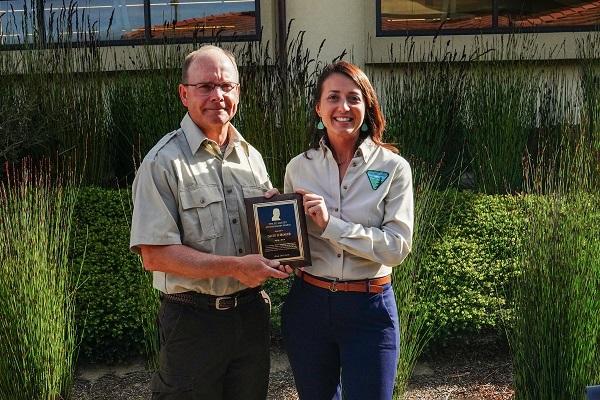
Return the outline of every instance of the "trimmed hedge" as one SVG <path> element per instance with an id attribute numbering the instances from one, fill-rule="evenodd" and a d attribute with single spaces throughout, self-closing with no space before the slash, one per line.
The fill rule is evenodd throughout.
<path id="1" fill-rule="evenodd" d="M 521 197 L 493 196 L 468 192 L 450 192 L 445 199 L 447 211 L 435 228 L 439 235 L 431 244 L 431 252 L 424 258 L 424 266 L 438 289 L 419 306 L 428 314 L 429 323 L 437 330 L 433 341 L 439 343 L 459 333 L 472 333 L 484 329 L 498 329 L 503 318 L 510 314 L 507 299 L 511 278 L 517 269 L 517 255 L 525 221 L 521 210 Z M 73 251 L 75 263 L 83 261 L 80 287 L 77 293 L 77 320 L 79 329 L 84 331 L 80 350 L 86 358 L 96 361 L 115 361 L 127 359 L 145 353 L 144 318 L 155 301 L 138 258 L 128 250 L 130 210 L 130 192 L 126 190 L 112 190 L 89 187 L 82 189 L 76 209 L 77 234 Z M 272 280 L 265 284 L 273 303 L 272 330 L 276 338 L 280 332 L 280 309 L 291 280 Z"/>
<path id="2" fill-rule="evenodd" d="M 152 295 L 151 283 L 148 279 L 149 273 L 145 272 L 138 257 L 129 250 L 129 240 L 131 209 L 131 190 L 114 190 L 95 187 L 86 187 L 81 189 L 75 211 L 75 233 L 72 255 L 75 265 L 82 265 L 81 275 L 76 297 L 77 308 L 76 315 L 77 331 L 81 334 L 80 354 L 89 361 L 116 362 L 129 359 L 146 353 L 146 342 L 145 317 L 154 321 L 155 316 L 148 316 L 149 312 L 154 314 L 156 297 Z M 272 300 L 272 329 L 274 337 L 280 335 L 280 309 L 291 280 L 270 280 L 265 286 Z"/>
<path id="3" fill-rule="evenodd" d="M 147 291 L 142 278 L 144 273 L 138 257 L 128 250 L 130 218 L 130 192 L 126 190 L 109 190 L 91 187 L 81 189 L 75 212 L 75 235 L 73 251 L 73 258 L 76 265 L 83 263 L 79 285 L 76 296 L 77 304 L 76 317 L 78 332 L 83 334 L 80 347 L 80 354 L 91 361 L 115 362 L 143 354 L 145 350 L 145 336 L 143 326 L 143 318 L 148 304 L 141 295 Z"/>
<path id="4" fill-rule="evenodd" d="M 449 192 L 445 200 L 445 213 L 435 228 L 439 233 L 438 239 L 433 241 L 430 252 L 424 258 L 425 277 L 433 280 L 436 288 L 426 299 L 422 299 L 421 309 L 428 313 L 428 319 L 435 332 L 433 342 L 442 342 L 458 334 L 469 334 L 484 330 L 492 330 L 502 328 L 502 321 L 510 317 L 510 307 L 508 303 L 511 279 L 518 269 L 518 253 L 524 232 L 525 222 L 522 210 L 522 197 L 491 195 L 466 192 Z"/>

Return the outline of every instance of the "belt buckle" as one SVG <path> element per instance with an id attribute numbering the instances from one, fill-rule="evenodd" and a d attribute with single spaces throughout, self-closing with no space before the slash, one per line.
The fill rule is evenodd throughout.
<path id="1" fill-rule="evenodd" d="M 336 292 L 338 291 L 336 287 L 337 281 L 338 280 L 334 280 L 332 281 L 331 281 L 329 289 L 332 292 Z"/>
<path id="2" fill-rule="evenodd" d="M 217 297 L 215 300 L 215 306 L 216 310 L 226 310 L 237 307 L 237 297 L 225 296 L 221 297 Z M 226 301 L 230 300 L 233 299 L 233 305 L 221 305 L 221 301 Z"/>

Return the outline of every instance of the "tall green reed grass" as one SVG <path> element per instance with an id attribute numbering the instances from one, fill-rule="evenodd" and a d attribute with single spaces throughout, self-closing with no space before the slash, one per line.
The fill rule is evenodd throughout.
<path id="1" fill-rule="evenodd" d="M 77 149 L 81 164 L 86 164 L 85 183 L 106 185 L 131 180 L 135 164 L 162 135 L 177 128 L 184 111 L 177 96 L 180 65 L 187 51 L 198 45 L 140 46 L 129 49 L 100 47 L 92 36 L 85 42 L 64 41 L 51 48 L 39 50 L 0 51 L 0 97 L 9 101 L 0 102 L 0 156 L 6 160 L 17 160 L 26 155 L 40 156 Z M 367 70 L 378 88 L 388 123 L 385 139 L 398 145 L 410 159 L 426 161 L 433 167 L 442 159 L 442 173 L 458 170 L 454 166 L 471 163 L 478 189 L 492 193 L 521 190 L 523 186 L 521 162 L 528 152 L 537 151 L 527 147 L 540 129 L 539 108 L 544 96 L 540 68 L 550 70 L 556 67 L 526 62 L 526 58 L 557 51 L 540 48 L 533 35 L 520 41 L 510 36 L 476 46 L 469 54 L 455 52 L 437 38 L 427 47 L 417 50 L 409 37 L 399 49 L 390 49 L 389 63 L 382 67 L 368 66 Z M 234 122 L 244 136 L 263 153 L 274 182 L 280 184 L 287 161 L 306 147 L 310 125 L 316 123 L 311 105 L 311 92 L 323 64 L 320 60 L 320 49 L 306 49 L 303 32 L 293 36 L 289 25 L 287 35 L 287 67 L 277 61 L 281 57 L 268 42 L 246 43 L 232 48 L 241 66 L 242 100 Z M 598 131 L 598 84 L 597 62 L 582 63 L 582 74 L 565 83 L 572 88 L 582 86 L 584 90 L 576 91 L 586 99 L 583 122 L 594 132 Z M 592 38 L 581 44 L 581 53 L 595 53 L 598 46 Z M 513 62 L 500 61 L 506 58 L 517 60 Z"/>
<path id="2" fill-rule="evenodd" d="M 72 176 L 64 175 L 62 179 L 49 172 L 48 164 L 37 167 L 25 163 L 0 186 L 0 354 L 0 397 L 4 399 L 27 400 L 36 399 L 53 400 L 70 398 L 77 355 L 77 342 L 74 319 L 74 298 L 78 272 L 69 262 L 70 233 L 74 206 L 77 194 Z"/>
<path id="3" fill-rule="evenodd" d="M 512 353 L 515 392 L 517 400 L 542 399 L 557 400 L 584 399 L 583 392 L 586 385 L 599 383 L 600 375 L 600 323 L 598 287 L 600 287 L 600 241 L 596 227 L 600 224 L 600 195 L 572 189 L 579 183 L 570 182 L 565 185 L 565 178 L 551 183 L 552 188 L 544 187 L 545 196 L 525 200 L 525 210 L 529 227 L 521 260 L 520 273 L 514 284 L 514 321 L 508 335 Z"/>
<path id="4" fill-rule="evenodd" d="M 546 133 L 546 140 L 540 140 L 537 153 L 529 154 L 525 167 L 525 191 L 530 194 L 523 199 L 524 210 L 528 223 L 528 232 L 524 239 L 520 272 L 513 285 L 514 305 L 514 320 L 508 334 L 513 359 L 514 383 L 517 400 L 547 399 L 551 400 L 584 399 L 584 386 L 600 382 L 600 298 L 597 291 L 600 286 L 600 238 L 597 227 L 600 223 L 600 193 L 598 189 L 598 163 L 600 151 L 596 145 L 597 131 L 594 126 L 595 100 L 598 88 L 588 86 L 594 79 L 593 61 L 581 61 L 584 72 L 579 94 L 573 97 L 573 88 L 568 88 L 559 81 L 555 87 L 547 88 L 539 118 L 546 122 L 540 124 L 540 131 Z"/>
<path id="5" fill-rule="evenodd" d="M 393 269 L 393 285 L 397 303 L 400 326 L 400 349 L 394 398 L 400 399 L 406 391 L 416 363 L 429 341 L 441 326 L 435 327 L 428 324 L 428 317 L 422 299 L 427 298 L 433 291 L 437 290 L 435 281 L 431 275 L 432 272 L 424 268 L 424 259 L 429 255 L 428 250 L 432 242 L 439 237 L 439 233 L 435 230 L 436 223 L 443 212 L 448 217 L 447 209 L 443 206 L 449 202 L 447 191 L 439 191 L 440 179 L 437 169 L 433 169 L 426 163 L 422 163 L 413 166 L 413 170 L 426 169 L 424 173 L 418 174 L 424 178 L 415 184 L 415 215 L 413 239 L 413 245 L 411 253 L 403 263 Z"/>
<path id="6" fill-rule="evenodd" d="M 587 134 L 587 140 L 584 144 L 589 150 L 591 167 L 590 178 L 592 187 L 600 192 L 600 33 L 592 33 L 583 40 L 579 41 L 577 45 L 578 58 L 582 59 L 581 67 L 581 82 L 583 109 L 582 125 Z"/>
<path id="7" fill-rule="evenodd" d="M 288 63 L 285 67 L 276 62 L 280 55 L 275 51 L 273 58 L 269 55 L 268 46 L 249 46 L 240 55 L 240 62 L 245 66 L 242 70 L 241 81 L 242 95 L 237 119 L 242 133 L 246 139 L 260 150 L 262 154 L 273 183 L 281 187 L 286 164 L 292 157 L 306 150 L 310 137 L 311 128 L 317 123 L 312 106 L 312 95 L 320 69 L 324 66 L 318 60 L 320 48 L 313 55 L 304 45 L 304 31 L 294 37 L 290 37 L 291 23 L 289 24 L 286 38 Z"/>
<path id="8" fill-rule="evenodd" d="M 466 62 L 472 55 L 454 52 L 447 47 L 436 52 L 432 50 L 424 53 L 417 51 L 412 40 L 407 39 L 399 49 L 400 59 L 409 61 L 401 63 L 397 62 L 394 48 L 390 49 L 390 65 L 376 72 L 374 81 L 376 86 L 382 88 L 380 93 L 387 122 L 386 140 L 398 145 L 402 153 L 419 163 L 424 162 L 431 168 L 435 168 L 440 162 L 446 169 L 452 169 L 459 156 L 462 139 L 462 123 L 459 112 L 462 107 L 467 76 Z"/>
<path id="9" fill-rule="evenodd" d="M 465 123 L 467 149 L 473 161 L 472 166 L 478 190 L 488 193 L 504 193 L 522 189 L 522 159 L 526 152 L 529 137 L 535 125 L 536 96 L 539 79 L 533 71 L 523 65 L 516 64 L 510 68 L 486 63 L 474 67 L 469 80 L 463 116 Z"/>
<path id="10" fill-rule="evenodd" d="M 71 157 L 78 157 L 77 164 L 87 166 L 84 172 L 85 182 L 103 182 L 110 173 L 111 163 L 107 129 L 104 84 L 101 76 L 93 72 L 98 70 L 98 55 L 94 55 L 91 49 L 57 48 L 59 49 L 32 51 L 27 50 L 15 51 L 0 51 L 0 119 L 0 134 L 4 147 L 0 149 L 1 161 L 7 160 L 13 162 L 29 156 L 39 159 L 59 153 L 71 152 Z"/>

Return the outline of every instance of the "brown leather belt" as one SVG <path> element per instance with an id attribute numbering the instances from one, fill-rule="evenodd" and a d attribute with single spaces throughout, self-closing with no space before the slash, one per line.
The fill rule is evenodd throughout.
<path id="1" fill-rule="evenodd" d="M 383 285 L 391 283 L 391 276 L 389 275 L 379 278 L 360 280 L 354 280 L 340 281 L 327 279 L 315 276 L 303 271 L 296 269 L 296 275 L 305 282 L 313 286 L 329 290 L 332 292 L 349 292 L 372 293 L 379 293 L 383 292 Z"/>
<path id="2" fill-rule="evenodd" d="M 198 293 L 199 292 L 187 292 L 172 294 L 166 294 L 161 292 L 161 299 L 175 303 L 193 306 L 203 309 L 228 310 L 255 300 L 259 298 L 262 287 L 260 287 L 246 289 L 226 296 L 216 296 Z"/>

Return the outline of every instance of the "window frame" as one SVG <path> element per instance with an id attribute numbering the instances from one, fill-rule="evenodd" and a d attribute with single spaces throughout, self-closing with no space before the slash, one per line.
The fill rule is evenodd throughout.
<path id="1" fill-rule="evenodd" d="M 498 27 L 498 19 L 499 15 L 498 6 L 498 0 L 492 0 L 492 27 L 488 28 L 474 29 L 444 29 L 398 30 L 392 30 L 383 31 L 382 28 L 381 4 L 382 0 L 376 0 L 376 37 L 398 37 L 421 36 L 458 35 L 502 34 L 521 33 L 538 33 L 561 32 L 585 32 L 600 31 L 600 21 L 598 25 L 572 26 L 542 26 L 516 28 L 506 27 Z"/>
<path id="2" fill-rule="evenodd" d="M 229 42 L 245 42 L 260 41 L 262 28 L 261 21 L 260 0 L 253 0 L 255 3 L 255 34 L 251 35 L 236 35 L 198 36 L 195 38 L 171 38 L 167 37 L 151 38 L 151 23 L 150 0 L 143 0 L 144 6 L 144 39 L 124 39 L 96 40 L 93 43 L 100 47 L 125 46 L 148 45 L 162 45 L 200 43 Z M 15 50 L 38 49 L 40 48 L 49 49 L 68 46 L 74 48 L 86 47 L 91 42 L 69 42 L 65 44 L 59 44 L 55 42 L 46 42 L 46 26 L 44 25 L 43 33 L 44 43 L 12 44 L 0 44 L 0 51 L 5 50 Z M 38 22 L 42 17 L 37 13 L 35 17 Z M 35 0 L 37 2 L 44 0 Z"/>

